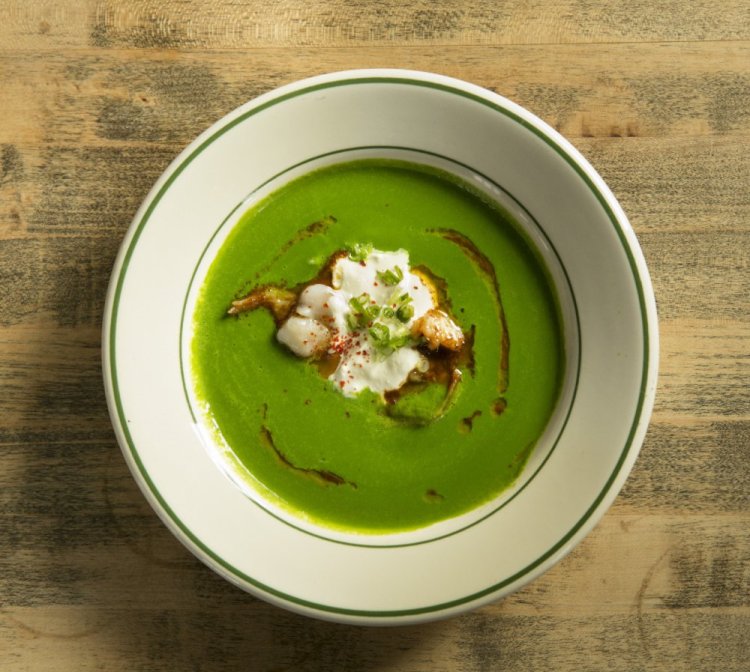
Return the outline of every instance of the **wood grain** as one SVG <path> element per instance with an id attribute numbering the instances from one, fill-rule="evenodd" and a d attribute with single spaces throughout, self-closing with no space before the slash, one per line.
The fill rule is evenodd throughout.
<path id="1" fill-rule="evenodd" d="M 743 2 L 723 2 L 720 9 L 708 0 L 693 1 L 688 12 L 678 0 L 657 3 L 640 0 L 624 3 L 613 0 L 566 0 L 490 3 L 485 0 L 449 0 L 400 2 L 396 0 L 364 0 L 354 3 L 343 0 L 313 0 L 305 3 L 289 0 L 274 2 L 219 0 L 206 4 L 197 0 L 132 0 L 42 1 L 7 0 L 0 9 L 0 43 L 6 42 L 17 48 L 38 50 L 63 46 L 122 47 L 172 49 L 314 46 L 326 48 L 375 44 L 385 46 L 404 45 L 539 44 L 672 41 L 726 41 L 747 39 L 750 35 L 750 8 Z"/>
<path id="2" fill-rule="evenodd" d="M 748 670 L 750 657 L 750 223 L 750 6 L 746 3 L 556 0 L 544 2 L 318 0 L 267 2 L 227 0 L 0 0 L 0 670 L 389 670 L 431 671 L 540 670 Z M 611 510 L 584 542 L 551 571 L 506 600 L 447 622 L 383 630 L 334 625 L 290 614 L 248 596 L 204 568 L 174 539 L 150 509 L 124 464 L 112 432 L 101 383 L 100 329 L 110 269 L 125 230 L 154 181 L 183 147 L 224 113 L 260 93 L 305 76 L 356 67 L 403 67 L 441 72 L 475 82 L 525 105 L 568 137 L 597 168 L 619 199 L 636 230 L 651 272 L 660 314 L 661 366 L 654 416 L 637 464 Z"/>

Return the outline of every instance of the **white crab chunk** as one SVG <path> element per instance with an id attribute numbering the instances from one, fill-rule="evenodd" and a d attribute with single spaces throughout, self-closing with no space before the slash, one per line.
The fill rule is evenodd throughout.
<path id="1" fill-rule="evenodd" d="M 329 329 L 318 320 L 293 314 L 279 329 L 277 333 L 277 340 L 287 346 L 295 355 L 305 358 L 324 352 L 328 347 L 331 336 Z"/>
<path id="2" fill-rule="evenodd" d="M 343 294 L 326 285 L 314 284 L 305 288 L 300 295 L 296 308 L 296 312 L 299 316 L 315 319 L 330 328 L 340 332 L 346 328 L 345 316 L 348 310 L 347 304 Z"/>

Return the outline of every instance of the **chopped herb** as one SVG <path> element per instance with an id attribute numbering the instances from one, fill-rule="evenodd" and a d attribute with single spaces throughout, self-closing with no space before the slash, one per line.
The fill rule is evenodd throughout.
<path id="1" fill-rule="evenodd" d="M 382 323 L 376 322 L 369 329 L 369 333 L 375 345 L 382 348 L 386 348 L 390 346 L 390 331 L 388 327 Z"/>
<path id="2" fill-rule="evenodd" d="M 411 337 L 409 333 L 405 333 L 401 335 L 391 338 L 389 344 L 390 348 L 396 349 L 400 348 L 406 345 L 411 342 Z"/>
<path id="3" fill-rule="evenodd" d="M 394 350 L 402 347 L 412 342 L 412 338 L 408 331 L 399 333 L 392 333 L 388 326 L 380 322 L 376 322 L 367 330 L 370 336 L 374 345 L 382 350 Z"/>
<path id="4" fill-rule="evenodd" d="M 364 327 L 378 317 L 380 313 L 380 307 L 372 301 L 368 293 L 363 293 L 358 297 L 354 297 L 349 300 L 349 305 L 351 312 L 346 316 L 347 324 L 351 330 L 356 330 Z"/>
<path id="5" fill-rule="evenodd" d="M 403 323 L 408 322 L 414 315 L 414 310 L 413 306 L 407 303 L 404 303 L 397 309 L 396 314 L 397 319 Z"/>
<path id="6" fill-rule="evenodd" d="M 370 296 L 366 293 L 364 293 L 358 297 L 352 297 L 349 301 L 349 305 L 352 311 L 356 314 L 360 314 L 364 313 L 365 307 L 370 304 Z"/>
<path id="7" fill-rule="evenodd" d="M 370 242 L 365 244 L 358 243 L 347 247 L 349 257 L 352 261 L 359 262 L 364 262 L 373 250 L 373 246 Z"/>
<path id="8" fill-rule="evenodd" d="M 405 294 L 400 295 L 397 300 L 397 308 L 407 304 L 411 303 L 413 299 L 412 298 L 408 293 L 403 293 Z"/>
<path id="9" fill-rule="evenodd" d="M 393 286 L 398 284 L 403 279 L 404 275 L 402 270 L 399 266 L 395 266 L 392 270 L 378 271 L 377 274 L 378 279 L 388 286 Z"/>
<path id="10" fill-rule="evenodd" d="M 371 304 L 371 305 L 365 307 L 363 312 L 366 317 L 371 321 L 375 319 L 379 316 L 381 310 L 380 306 Z"/>

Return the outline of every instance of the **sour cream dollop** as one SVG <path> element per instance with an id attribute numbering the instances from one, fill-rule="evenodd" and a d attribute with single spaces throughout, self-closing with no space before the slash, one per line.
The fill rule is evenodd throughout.
<path id="1" fill-rule="evenodd" d="M 425 371 L 430 364 L 415 346 L 410 334 L 413 323 L 436 306 L 434 291 L 421 275 L 411 270 L 408 252 L 404 250 L 390 251 L 373 250 L 365 256 L 338 258 L 332 267 L 332 287 L 321 284 L 308 285 L 300 295 L 294 312 L 277 331 L 277 339 L 300 357 L 327 355 L 340 357 L 338 365 L 329 379 L 342 394 L 352 398 L 365 389 L 381 394 L 401 387 L 414 370 Z"/>

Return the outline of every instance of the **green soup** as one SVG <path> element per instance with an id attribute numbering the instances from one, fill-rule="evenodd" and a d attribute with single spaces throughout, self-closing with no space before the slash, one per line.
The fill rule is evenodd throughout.
<path id="1" fill-rule="evenodd" d="M 195 308 L 192 350 L 193 385 L 205 419 L 266 495 L 289 512 L 330 528 L 380 533 L 408 530 L 460 515 L 494 498 L 518 477 L 551 415 L 558 398 L 564 366 L 561 326 L 555 293 L 541 259 L 505 211 L 453 177 L 434 169 L 395 161 L 364 160 L 321 169 L 289 183 L 245 213 L 225 241 L 207 274 Z M 261 283 L 293 287 L 314 277 L 331 254 L 359 241 L 381 250 L 407 249 L 413 266 L 424 267 L 438 278 L 455 320 L 467 334 L 473 334 L 473 347 L 449 408 L 437 420 L 421 425 L 401 421 L 374 393 L 346 399 L 313 363 L 297 358 L 275 341 L 276 326 L 270 313 L 261 309 L 232 318 L 225 315 L 230 302 Z"/>

